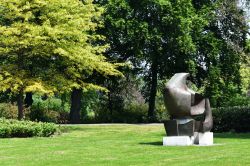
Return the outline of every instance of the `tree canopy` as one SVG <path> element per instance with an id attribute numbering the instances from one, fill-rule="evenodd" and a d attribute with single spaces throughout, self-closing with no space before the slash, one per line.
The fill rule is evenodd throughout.
<path id="1" fill-rule="evenodd" d="M 97 86 L 86 81 L 89 76 L 96 72 L 105 75 L 121 75 L 121 73 L 116 69 L 117 65 L 108 62 L 102 54 L 108 46 L 99 44 L 95 41 L 103 40 L 102 36 L 95 34 L 95 30 L 100 24 L 100 18 L 103 9 L 96 6 L 89 0 L 83 2 L 76 0 L 4 0 L 0 2 L 0 13 L 1 17 L 0 28 L 0 56 L 1 60 L 0 81 L 0 86 L 2 91 L 10 89 L 12 93 L 19 94 L 20 98 L 26 92 L 39 91 L 44 93 L 53 92 L 60 90 L 69 90 L 74 87 L 77 88 L 97 88 Z"/>
<path id="2" fill-rule="evenodd" d="M 106 3 L 105 26 L 104 35 L 108 36 L 108 40 L 111 44 L 111 48 L 108 54 L 111 58 L 115 57 L 121 60 L 131 61 L 138 73 L 143 75 L 146 84 L 145 84 L 143 92 L 145 97 L 149 104 L 149 109 L 148 116 L 152 118 L 154 116 L 155 102 L 155 98 L 158 84 L 157 80 L 168 77 L 175 72 L 180 72 L 187 71 L 190 60 L 193 56 L 186 56 L 193 53 L 196 49 L 196 45 L 193 40 L 193 36 L 202 31 L 203 26 L 209 24 L 202 13 L 197 13 L 190 0 L 180 1 L 143 0 L 139 2 L 137 1 L 114 0 L 112 1 L 107 1 Z"/>

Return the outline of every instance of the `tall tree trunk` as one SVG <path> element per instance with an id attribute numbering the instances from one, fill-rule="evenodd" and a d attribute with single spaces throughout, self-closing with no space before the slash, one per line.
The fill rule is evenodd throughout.
<path id="1" fill-rule="evenodd" d="M 33 102 L 32 96 L 32 92 L 28 92 L 27 91 L 26 96 L 24 100 L 25 107 L 27 108 L 31 106 Z"/>
<path id="2" fill-rule="evenodd" d="M 20 91 L 17 97 L 18 112 L 18 118 L 19 120 L 23 119 L 24 115 L 24 105 L 23 98 L 24 100 L 23 94 L 23 90 L 20 90 Z"/>
<path id="3" fill-rule="evenodd" d="M 113 105 L 111 96 L 111 92 L 109 92 L 108 95 L 108 108 L 110 112 L 109 120 L 112 124 L 113 120 L 113 116 L 112 118 L 113 110 Z"/>
<path id="4" fill-rule="evenodd" d="M 74 88 L 72 91 L 71 96 L 71 102 L 70 117 L 70 123 L 75 124 L 79 124 L 80 122 L 80 115 L 81 105 L 82 93 L 82 89 L 78 89 Z"/>
<path id="5" fill-rule="evenodd" d="M 155 62 L 152 63 L 151 72 L 152 76 L 151 80 L 149 101 L 148 118 L 149 122 L 153 122 L 155 114 L 155 101 L 157 90 L 157 77 L 158 73 L 157 68 L 157 63 Z"/>

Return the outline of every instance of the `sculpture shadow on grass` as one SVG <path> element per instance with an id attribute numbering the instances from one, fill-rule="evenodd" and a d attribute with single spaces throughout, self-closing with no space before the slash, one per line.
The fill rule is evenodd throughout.
<path id="1" fill-rule="evenodd" d="M 138 144 L 143 145 L 159 146 L 162 146 L 163 144 L 163 142 L 159 141 L 155 141 L 157 142 L 142 142 Z"/>
<path id="2" fill-rule="evenodd" d="M 225 139 L 229 138 L 236 139 L 234 138 L 241 139 L 250 139 L 250 133 L 214 133 L 214 137 L 217 138 L 227 138 Z"/>

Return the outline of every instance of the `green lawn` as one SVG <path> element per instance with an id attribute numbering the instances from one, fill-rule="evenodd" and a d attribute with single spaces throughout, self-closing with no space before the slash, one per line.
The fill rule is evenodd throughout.
<path id="1" fill-rule="evenodd" d="M 201 165 L 218 165 L 223 166 L 234 165 L 250 165 L 250 134 L 215 134 L 215 140 L 216 146 L 202 147 L 195 146 L 185 147 L 162 147 L 162 138 L 164 135 L 164 129 L 163 125 L 152 126 L 146 125 L 125 125 L 95 126 L 85 126 L 63 127 L 66 132 L 61 135 L 48 138 L 26 138 L 0 139 L 0 166 L 6 165 L 17 166 L 26 166 L 30 165 L 39 166 L 46 166 L 67 165 L 72 166 L 77 165 L 81 166 L 98 165 L 148 165 L 190 165 L 194 166 Z"/>

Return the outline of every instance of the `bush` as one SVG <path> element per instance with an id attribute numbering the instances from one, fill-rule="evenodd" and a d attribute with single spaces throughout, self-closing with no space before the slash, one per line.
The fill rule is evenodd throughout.
<path id="1" fill-rule="evenodd" d="M 62 103 L 61 99 L 55 98 L 49 98 L 45 100 L 42 100 L 40 96 L 34 95 L 34 102 L 30 108 L 28 116 L 30 120 L 35 121 L 47 122 L 60 123 L 67 123 L 68 121 L 69 109 L 69 105 L 67 104 L 62 105 Z"/>
<path id="2" fill-rule="evenodd" d="M 56 123 L 60 124 L 64 124 L 68 123 L 69 115 L 69 113 L 67 112 L 60 111 L 56 111 L 45 109 L 40 108 L 38 107 L 34 107 L 32 106 L 28 115 L 29 119 L 33 121 L 48 122 Z"/>
<path id="3" fill-rule="evenodd" d="M 250 107 L 246 107 L 248 106 L 244 107 L 233 107 L 221 108 L 213 109 L 214 126 L 213 129 L 214 132 L 227 132 L 231 131 L 240 132 L 250 132 Z"/>
<path id="4" fill-rule="evenodd" d="M 28 115 L 30 120 L 35 121 L 47 122 L 58 123 L 60 115 L 58 114 L 60 113 L 52 110 L 43 109 L 38 107 L 35 107 L 37 108 L 31 107 L 29 115 Z"/>
<path id="5" fill-rule="evenodd" d="M 86 115 L 82 119 L 82 123 L 148 123 L 148 106 L 146 103 L 130 102 L 132 103 L 125 104 L 125 106 L 124 107 L 119 109 L 115 109 L 111 112 L 106 106 L 107 105 L 103 105 L 103 107 L 96 107 L 96 109 L 92 111 L 88 111 Z M 169 115 L 167 111 L 166 110 L 164 105 L 157 105 L 155 116 L 153 120 L 155 122 L 159 123 L 164 121 L 165 120 L 169 119 Z"/>
<path id="6" fill-rule="evenodd" d="M 1 117 L 9 119 L 17 119 L 18 112 L 17 107 L 17 106 L 10 103 L 0 103 L 0 117 Z"/>
<path id="7" fill-rule="evenodd" d="M 114 112 L 113 116 L 113 120 L 114 122 L 125 123 L 145 123 L 147 120 L 147 105 L 145 104 L 132 103 L 127 106 L 126 106 L 124 110 L 120 111 L 118 111 Z"/>
<path id="8" fill-rule="evenodd" d="M 224 105 L 232 107 L 233 106 L 250 106 L 250 97 L 245 95 L 246 96 L 242 95 L 238 95 L 240 94 L 236 95 L 233 97 L 229 97 L 227 101 L 226 101 Z"/>
<path id="9" fill-rule="evenodd" d="M 84 123 L 145 123 L 147 120 L 147 105 L 145 104 L 132 103 L 123 108 L 114 110 L 113 109 L 112 114 L 109 109 L 105 108 L 105 106 L 101 108 L 94 110 L 96 111 L 88 112 L 88 113 L 82 121 Z"/>
<path id="10" fill-rule="evenodd" d="M 21 121 L 10 119 L 8 120 L 4 118 L 1 118 L 0 121 L 0 138 L 22 137 L 32 137 L 36 136 L 41 137 L 48 137 L 54 134 L 58 129 L 56 125 L 52 123 L 48 123 L 25 121 Z"/>

